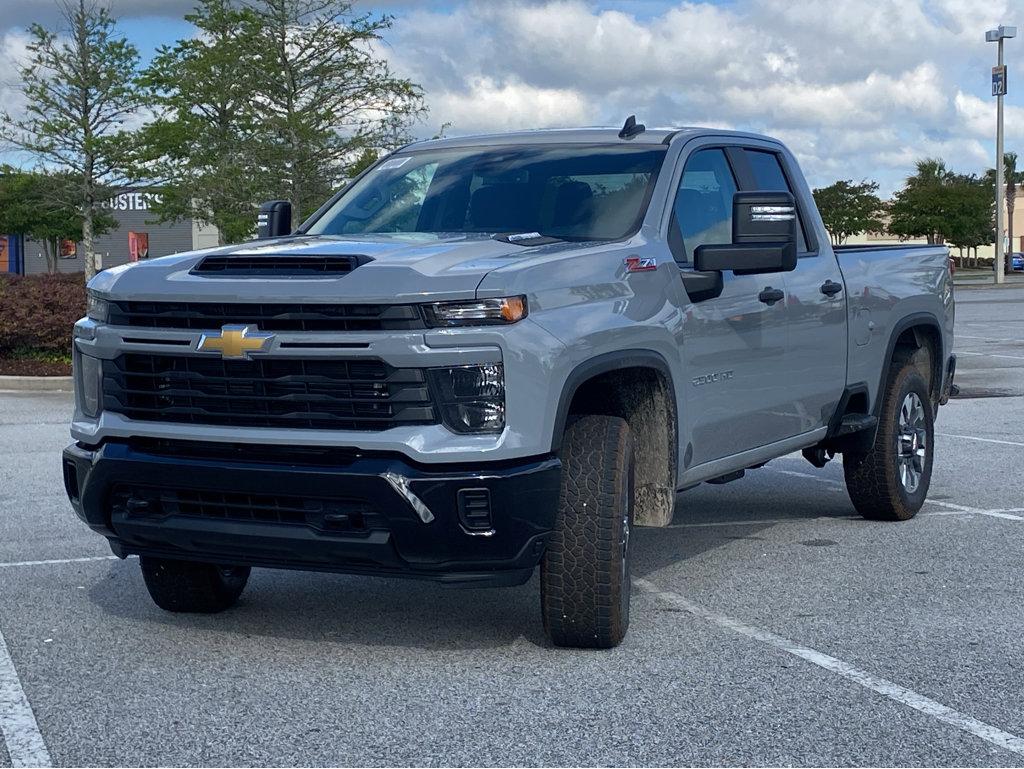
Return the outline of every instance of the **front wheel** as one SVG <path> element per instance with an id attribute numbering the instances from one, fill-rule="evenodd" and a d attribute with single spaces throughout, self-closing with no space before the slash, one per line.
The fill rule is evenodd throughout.
<path id="1" fill-rule="evenodd" d="M 215 564 L 183 561 L 141 556 L 140 564 L 146 586 L 154 602 L 161 608 L 170 612 L 213 613 L 224 611 L 235 603 L 247 584 L 251 569 L 243 566 L 220 566 Z"/>
<path id="2" fill-rule="evenodd" d="M 605 416 L 583 416 L 567 427 L 561 451 L 562 471 L 561 489 L 556 525 L 541 565 L 541 601 L 545 630 L 556 646 L 587 648 L 612 648 L 620 643 L 628 629 L 630 594 L 630 531 L 633 523 L 634 467 L 633 439 L 627 423 L 620 418 Z"/>
<path id="3" fill-rule="evenodd" d="M 863 517 L 876 520 L 909 520 L 920 510 L 927 496 L 932 470 L 934 431 L 934 412 L 926 382 L 910 360 L 893 364 L 894 372 L 881 395 L 883 399 L 879 423 L 874 442 L 867 451 L 845 453 L 843 458 L 844 472 L 848 493 L 855 507 Z"/>

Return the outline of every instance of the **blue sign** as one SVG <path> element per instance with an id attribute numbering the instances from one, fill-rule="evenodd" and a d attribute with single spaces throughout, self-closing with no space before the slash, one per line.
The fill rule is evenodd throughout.
<path id="1" fill-rule="evenodd" d="M 1007 94 L 1007 69 L 1005 65 L 992 67 L 992 96 L 1003 96 Z"/>

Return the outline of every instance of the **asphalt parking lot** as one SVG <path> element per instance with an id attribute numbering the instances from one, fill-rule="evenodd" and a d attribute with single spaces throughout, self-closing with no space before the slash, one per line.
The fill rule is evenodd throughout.
<path id="1" fill-rule="evenodd" d="M 151 604 L 135 562 L 111 559 L 106 544 L 74 519 L 61 486 L 59 452 L 66 442 L 71 396 L 0 393 L 0 766 L 51 762 L 55 765 L 658 765 L 1024 765 L 1024 288 L 959 291 L 957 323 L 962 394 L 939 413 L 932 494 L 921 515 L 902 525 L 862 521 L 847 499 L 838 462 L 818 471 L 798 457 L 782 458 L 728 486 L 703 486 L 683 494 L 671 528 L 636 532 L 632 629 L 622 647 L 608 652 L 554 650 L 543 639 L 536 582 L 506 590 L 450 590 L 408 581 L 256 570 L 238 607 L 219 616 L 170 616 Z"/>

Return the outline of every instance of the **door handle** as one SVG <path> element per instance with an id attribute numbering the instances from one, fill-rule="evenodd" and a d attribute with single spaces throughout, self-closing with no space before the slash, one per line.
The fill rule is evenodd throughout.
<path id="1" fill-rule="evenodd" d="M 761 302 L 771 306 L 775 303 L 784 299 L 785 294 L 783 290 L 773 288 L 769 286 L 764 289 L 758 294 L 758 298 Z"/>
<path id="2" fill-rule="evenodd" d="M 826 280 L 826 282 L 821 285 L 820 290 L 822 293 L 830 297 L 834 296 L 843 290 L 843 285 L 840 283 L 834 282 L 830 280 Z"/>

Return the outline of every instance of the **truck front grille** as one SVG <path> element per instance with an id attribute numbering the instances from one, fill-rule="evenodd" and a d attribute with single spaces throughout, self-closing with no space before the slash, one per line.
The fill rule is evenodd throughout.
<path id="1" fill-rule="evenodd" d="M 348 535 L 368 534 L 372 530 L 387 530 L 387 522 L 368 502 L 356 499 L 301 497 L 283 495 L 176 488 L 138 486 L 129 484 L 114 485 L 112 493 L 112 508 L 129 516 L 150 517 L 183 516 L 213 520 L 270 523 L 311 527 L 327 534 Z"/>
<path id="2" fill-rule="evenodd" d="M 393 368 L 379 359 L 317 360 L 266 358 L 243 360 L 129 353 L 103 362 L 103 409 L 137 420 L 215 425 L 378 431 L 398 426 L 436 424 L 438 420 L 423 370 Z"/>
<path id="3" fill-rule="evenodd" d="M 282 332 L 295 331 L 395 331 L 423 329 L 425 325 L 418 308 L 412 305 L 353 304 L 237 303 L 117 301 L 110 304 L 109 324 L 116 326 L 180 329 L 213 330 L 227 324 L 256 326 L 262 331 Z"/>

